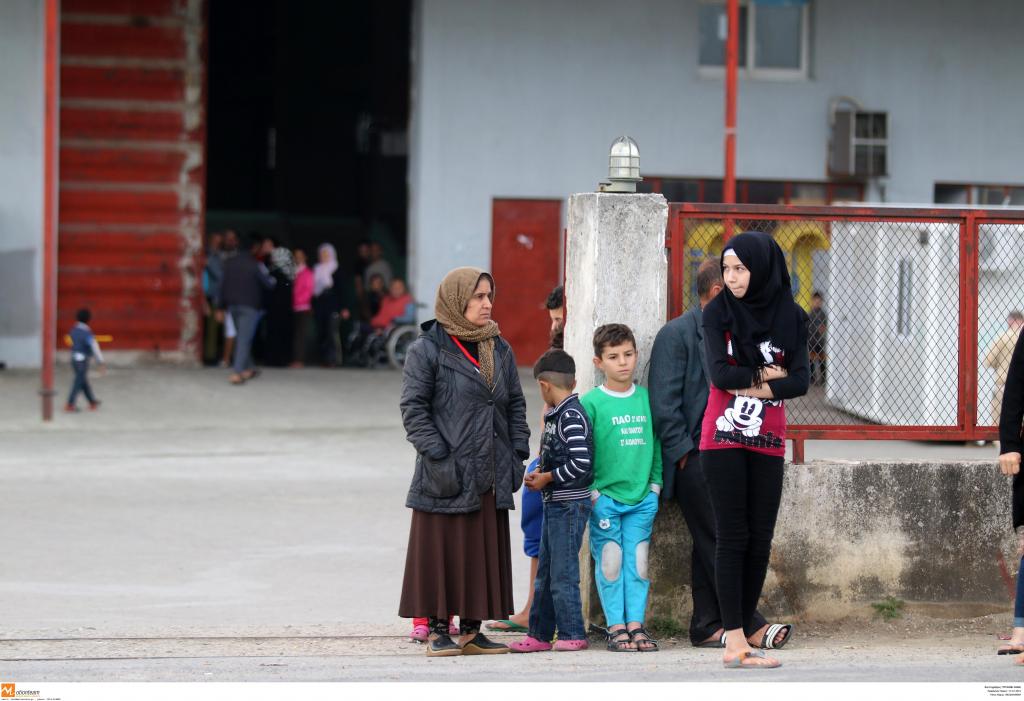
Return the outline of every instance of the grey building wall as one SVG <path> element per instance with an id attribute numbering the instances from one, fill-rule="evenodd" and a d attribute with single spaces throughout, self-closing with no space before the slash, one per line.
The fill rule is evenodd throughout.
<path id="1" fill-rule="evenodd" d="M 454 265 L 490 265 L 491 203 L 494 197 L 565 197 L 574 192 L 591 191 L 606 174 L 608 145 L 622 132 L 634 136 L 640 145 L 642 172 L 661 175 L 722 177 L 723 80 L 701 76 L 698 67 L 698 0 L 590 1 L 582 4 L 565 0 L 419 0 L 414 12 L 413 89 L 410 166 L 410 272 L 416 295 L 429 302 L 442 275 Z M 1023 183 L 1024 137 L 1020 116 L 1024 111 L 1024 46 L 1019 41 L 1024 19 L 1015 0 L 887 1 L 812 0 L 810 7 L 810 78 L 800 81 L 739 80 L 737 176 L 741 178 L 825 180 L 828 100 L 841 94 L 855 98 L 866 108 L 890 112 L 890 176 L 884 184 L 887 202 L 930 203 L 935 181 Z"/>
<path id="2" fill-rule="evenodd" d="M 4 0 L 0 5 L 0 361 L 10 366 L 38 367 L 41 361 L 40 315 L 41 293 L 41 267 L 44 92 L 43 85 L 43 3 L 36 0 Z"/>

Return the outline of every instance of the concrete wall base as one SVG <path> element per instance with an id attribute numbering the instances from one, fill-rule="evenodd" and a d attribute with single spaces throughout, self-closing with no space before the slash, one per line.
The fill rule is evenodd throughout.
<path id="1" fill-rule="evenodd" d="M 950 463 L 877 463 L 819 462 L 803 465 L 787 464 L 783 497 L 761 609 L 770 618 L 825 621 L 874 612 L 869 605 L 890 596 L 927 605 L 914 608 L 941 617 L 971 617 L 1004 610 L 1012 606 L 1014 579 L 1018 566 L 1017 541 L 1010 524 L 1010 484 L 990 461 Z M 691 540 L 677 504 L 662 502 L 651 546 L 652 591 L 647 617 L 666 617 L 688 627 L 691 612 L 690 569 Z"/>

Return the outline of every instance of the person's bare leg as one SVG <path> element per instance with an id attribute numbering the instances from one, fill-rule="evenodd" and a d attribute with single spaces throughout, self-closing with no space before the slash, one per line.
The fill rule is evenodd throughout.
<path id="1" fill-rule="evenodd" d="M 235 338 L 227 338 L 225 341 L 224 352 L 222 364 L 225 366 L 230 367 L 232 362 Z"/>
<path id="2" fill-rule="evenodd" d="M 518 625 L 529 628 L 529 615 L 533 600 L 535 584 L 539 561 L 539 557 L 531 557 L 530 576 L 530 584 L 528 598 L 522 610 L 509 618 L 509 620 Z"/>

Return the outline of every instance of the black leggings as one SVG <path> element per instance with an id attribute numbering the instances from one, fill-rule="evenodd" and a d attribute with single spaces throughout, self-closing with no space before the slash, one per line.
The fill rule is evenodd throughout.
<path id="1" fill-rule="evenodd" d="M 715 515 L 717 542 L 715 557 L 716 573 L 716 586 L 723 626 L 727 630 L 743 628 L 747 636 L 753 633 L 752 623 L 767 572 L 773 535 L 781 498 L 783 483 L 783 457 L 769 456 L 740 449 L 721 449 L 702 452 L 701 457 Z"/>

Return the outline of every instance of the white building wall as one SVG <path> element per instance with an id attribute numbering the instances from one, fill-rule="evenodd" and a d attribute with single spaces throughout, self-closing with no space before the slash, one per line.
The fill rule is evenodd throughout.
<path id="1" fill-rule="evenodd" d="M 41 255 L 43 200 L 43 131 L 44 109 L 43 68 L 43 3 L 38 0 L 3 0 L 0 4 L 0 361 L 11 367 L 38 367 L 41 362 L 40 310 L 41 306 Z"/>
<path id="2" fill-rule="evenodd" d="M 621 133 L 632 135 L 640 145 L 642 172 L 666 176 L 722 177 L 723 80 L 700 77 L 698 69 L 698 0 L 587 1 L 551 0 L 419 0 L 414 12 L 413 93 L 410 176 L 410 272 L 416 295 L 428 302 L 443 274 L 454 265 L 490 265 L 491 200 L 495 197 L 566 197 L 573 192 L 592 191 L 607 172 L 607 146 Z M 890 112 L 890 174 L 884 188 L 887 202 L 930 203 L 935 181 L 1020 183 L 1024 149 L 1023 45 L 1019 40 L 1024 21 L 1017 0 L 899 0 L 811 0 L 810 79 L 798 82 L 740 79 L 737 170 L 740 178 L 825 180 L 828 101 L 838 95 L 854 97 L 866 108 Z"/>

